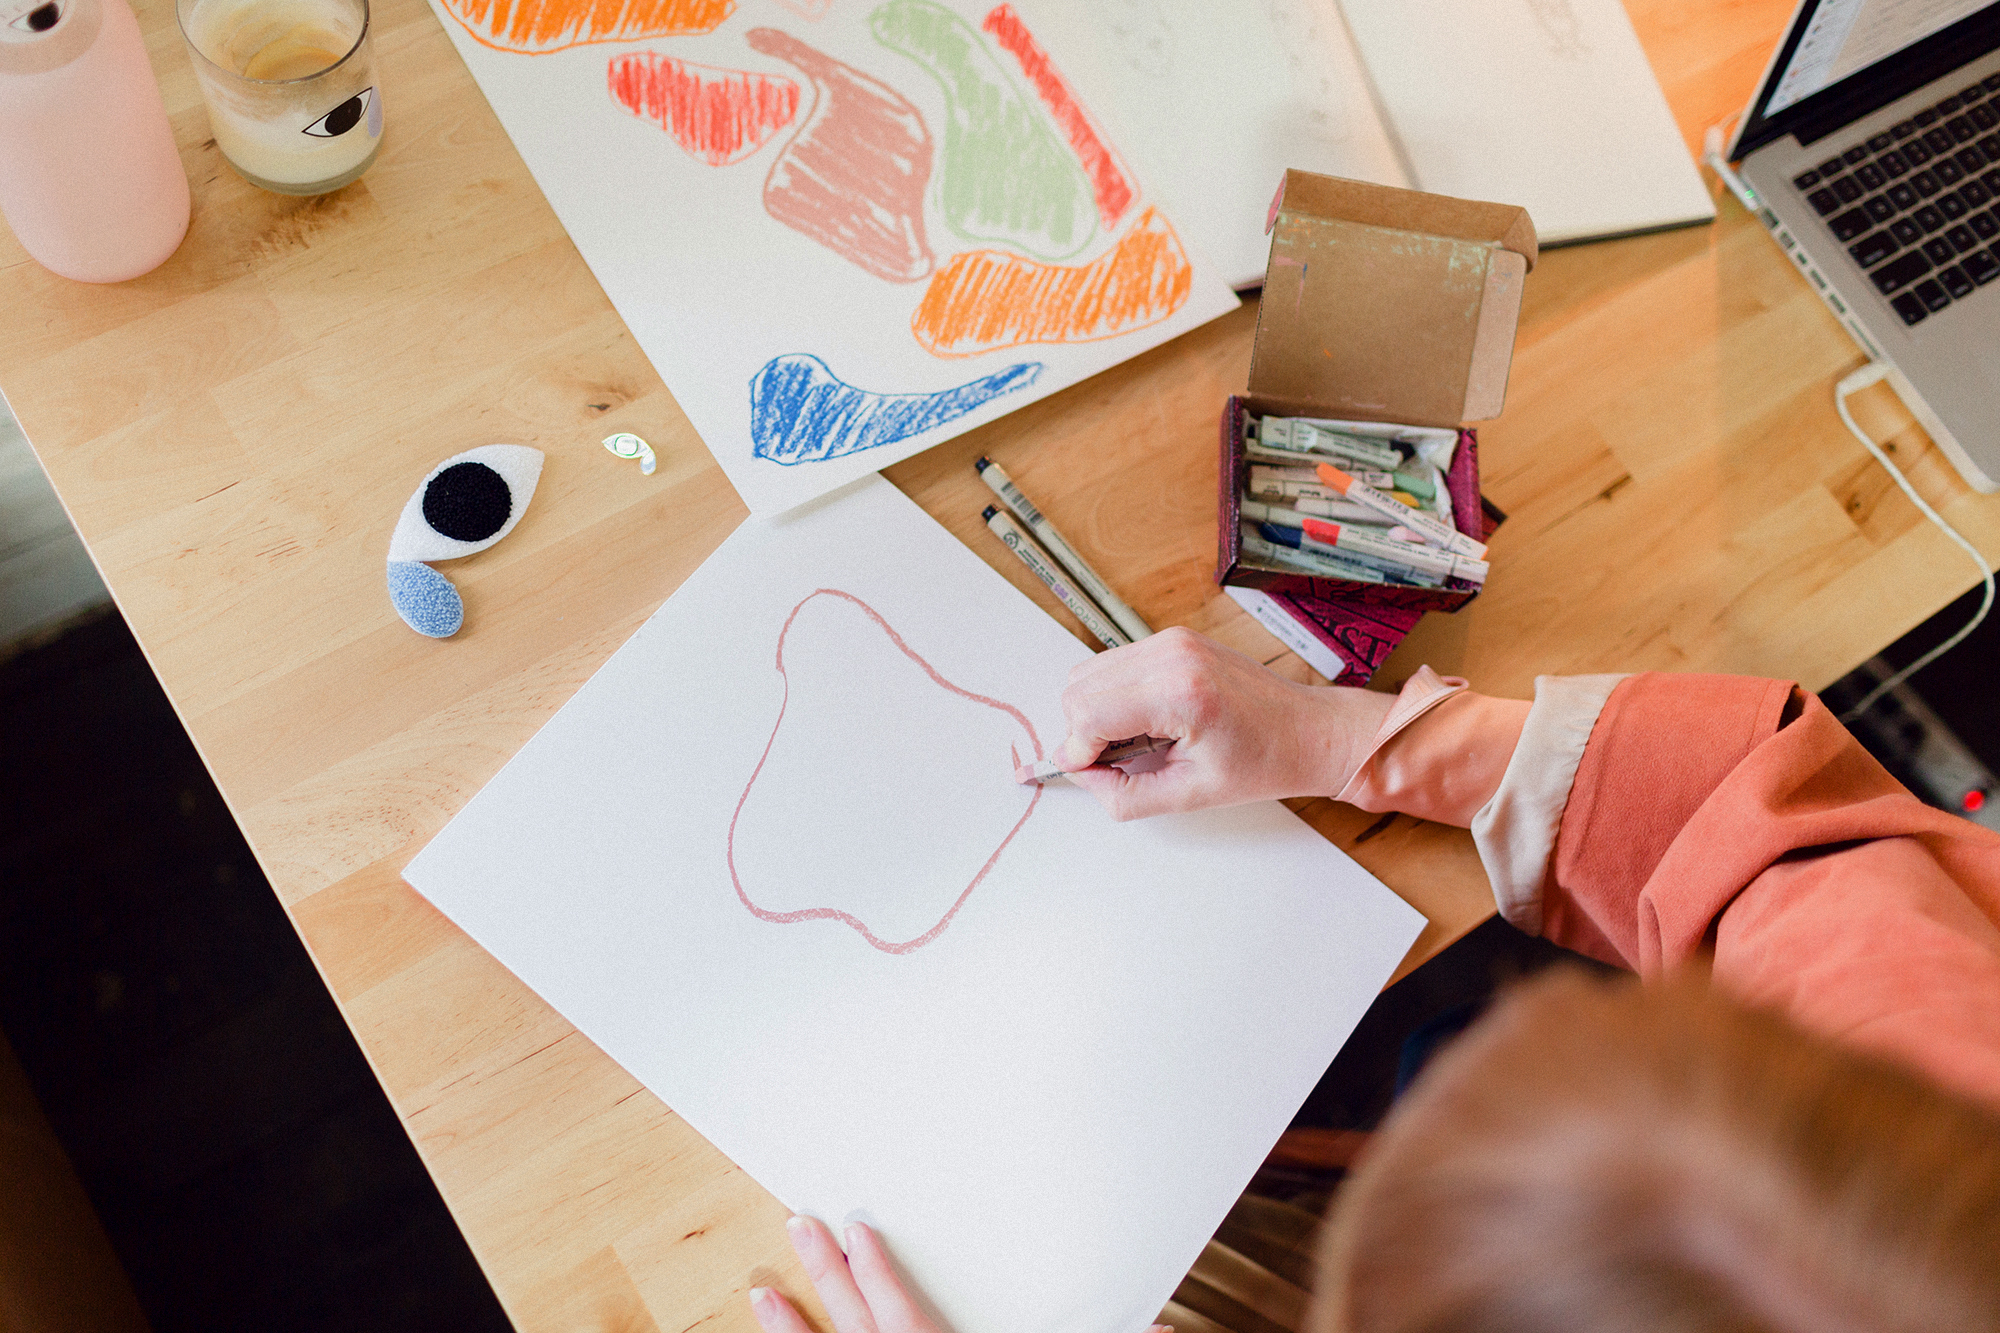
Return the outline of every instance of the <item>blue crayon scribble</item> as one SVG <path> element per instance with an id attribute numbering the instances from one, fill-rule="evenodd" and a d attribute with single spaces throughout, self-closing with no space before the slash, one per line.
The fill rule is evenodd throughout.
<path id="1" fill-rule="evenodd" d="M 837 378 L 819 358 L 808 354 L 789 354 L 773 358 L 753 378 L 750 384 L 753 455 L 785 465 L 827 460 L 915 436 L 979 408 L 990 400 L 1033 384 L 1043 369 L 1041 363 L 1023 363 L 958 387 L 929 394 L 885 394 L 860 389 Z"/>

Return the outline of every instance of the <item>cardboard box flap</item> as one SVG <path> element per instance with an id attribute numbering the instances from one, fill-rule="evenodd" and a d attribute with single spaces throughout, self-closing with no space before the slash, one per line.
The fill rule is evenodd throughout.
<path id="1" fill-rule="evenodd" d="M 1523 209 L 1378 186 L 1293 170 L 1287 173 L 1270 215 L 1272 245 L 1249 378 L 1251 393 L 1285 404 L 1287 413 L 1446 426 L 1497 416 L 1504 398 L 1524 276 L 1538 255 L 1532 221 Z"/>

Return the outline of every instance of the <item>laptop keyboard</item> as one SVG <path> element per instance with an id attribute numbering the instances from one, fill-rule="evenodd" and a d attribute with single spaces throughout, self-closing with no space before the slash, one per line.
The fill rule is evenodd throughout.
<path id="1" fill-rule="evenodd" d="M 1906 325 L 1915 325 L 2000 278 L 2000 73 L 1923 109 L 1884 132 L 1856 144 L 1792 179 L 1830 230 L 1891 303 Z"/>

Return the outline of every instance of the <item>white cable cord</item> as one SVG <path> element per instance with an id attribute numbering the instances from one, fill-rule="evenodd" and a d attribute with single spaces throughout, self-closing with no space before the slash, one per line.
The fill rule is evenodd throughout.
<path id="1" fill-rule="evenodd" d="M 1924 500 L 1878 444 L 1862 430 L 1850 412 L 1847 401 L 1850 396 L 1881 381 L 1888 373 L 1888 366 L 1873 361 L 1839 381 L 1835 390 L 1836 409 L 1844 424 L 1882 466 L 1921 513 L 1963 549 L 1978 566 L 1984 585 L 1984 596 L 1978 611 L 1958 632 L 1882 682 L 1839 718 L 1844 724 L 1860 716 L 1883 695 L 1966 639 L 1985 618 L 1995 599 L 1995 573 L 1975 546 L 1958 532 Z"/>

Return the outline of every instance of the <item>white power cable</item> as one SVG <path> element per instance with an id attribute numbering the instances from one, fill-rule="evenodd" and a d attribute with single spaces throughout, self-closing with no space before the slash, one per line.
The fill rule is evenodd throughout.
<path id="1" fill-rule="evenodd" d="M 1986 617 L 1995 600 L 1995 578 L 1993 570 L 1975 546 L 1951 526 L 1916 490 L 1883 450 L 1856 422 L 1846 402 L 1850 396 L 1883 380 L 1890 371 L 1881 362 L 1871 362 L 1839 381 L 1835 389 L 1836 408 L 1843 423 L 1890 475 L 1923 516 L 1965 550 L 1979 568 L 1984 585 L 1984 596 L 1978 611 L 1958 632 L 1885 680 L 1839 717 L 1843 724 L 1857 718 L 1885 694 L 1967 638 Z"/>

